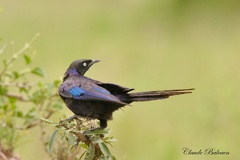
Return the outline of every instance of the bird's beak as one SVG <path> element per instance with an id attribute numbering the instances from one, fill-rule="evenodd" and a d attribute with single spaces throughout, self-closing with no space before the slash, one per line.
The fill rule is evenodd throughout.
<path id="1" fill-rule="evenodd" d="M 100 62 L 100 60 L 92 60 L 92 62 L 88 65 L 91 66 L 94 64 L 98 62 Z"/>

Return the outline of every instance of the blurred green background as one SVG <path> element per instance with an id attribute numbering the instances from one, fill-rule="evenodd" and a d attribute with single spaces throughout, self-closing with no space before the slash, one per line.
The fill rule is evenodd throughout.
<path id="1" fill-rule="evenodd" d="M 112 130 L 111 134 L 119 141 L 113 144 L 112 152 L 119 160 L 172 159 L 194 160 L 199 159 L 235 159 L 239 158 L 240 142 L 240 100 L 240 92 L 239 88 L 240 76 L 240 0 L 234 0 L 127 0 L 117 1 L 103 0 L 99 1 L 89 0 L 40 0 L 9 0 L 5 1 L 0 0 L 0 45 L 13 41 L 17 50 L 37 33 L 41 34 L 33 46 L 37 53 L 34 59 L 35 63 L 45 69 L 47 76 L 46 81 L 51 81 L 60 78 L 70 63 L 75 59 L 84 58 L 98 59 L 102 61 L 91 68 L 86 76 L 106 82 L 113 82 L 128 87 L 132 87 L 139 91 L 161 89 L 196 88 L 193 94 L 174 97 L 167 100 L 142 103 L 134 103 L 131 107 L 127 107 L 114 113 L 114 121 L 110 121 L 108 127 Z M 38 130 L 33 130 L 25 135 L 29 137 L 29 142 L 17 148 L 23 160 L 33 159 L 38 160 L 48 159 L 39 139 Z M 231 153 L 227 156 L 220 155 L 210 156 L 203 155 L 199 156 L 185 155 L 181 152 L 183 147 L 187 147 L 197 151 L 211 147 Z M 68 116 L 73 114 L 66 108 Z M 57 121 L 61 117 L 56 117 Z M 54 131 L 49 130 L 49 134 Z"/>

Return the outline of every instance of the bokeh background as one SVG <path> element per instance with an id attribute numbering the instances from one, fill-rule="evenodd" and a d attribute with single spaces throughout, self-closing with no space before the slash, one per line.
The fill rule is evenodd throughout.
<path id="1" fill-rule="evenodd" d="M 91 0 L 23 0 L 19 1 L 13 0 L 0 0 L 0 45 L 14 41 L 16 50 L 21 47 L 37 33 L 41 34 L 33 46 L 37 53 L 34 59 L 35 65 L 43 67 L 48 75 L 45 80 L 50 82 L 61 77 L 68 66 L 75 59 L 83 58 L 100 59 L 101 62 L 92 67 L 86 76 L 106 82 L 113 82 L 128 87 L 132 87 L 139 91 L 161 89 L 171 89 L 195 87 L 196 91 L 190 95 L 178 96 L 167 100 L 144 103 L 136 103 L 114 113 L 114 121 L 109 121 L 109 126 L 112 130 L 111 134 L 119 141 L 113 144 L 112 152 L 119 160 L 172 159 L 194 160 L 199 159 L 239 159 L 240 141 L 240 100 L 240 92 L 239 88 L 240 76 L 240 0 L 234 0 L 125 0 L 117 1 L 103 0 L 99 1 Z M 33 159 L 38 160 L 49 159 L 44 151 L 40 141 L 38 132 L 34 130 L 26 134 L 29 138 L 29 142 L 21 145 L 17 151 L 21 156 L 23 160 Z M 183 147 L 187 147 L 196 151 L 210 147 L 229 152 L 228 156 L 219 155 L 211 156 L 197 156 L 185 155 L 181 152 Z M 68 116 L 73 114 L 66 109 Z"/>

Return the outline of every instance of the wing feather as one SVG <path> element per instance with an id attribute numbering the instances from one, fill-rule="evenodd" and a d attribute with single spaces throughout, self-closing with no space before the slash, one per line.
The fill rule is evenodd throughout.
<path id="1" fill-rule="evenodd" d="M 106 89 L 93 83 L 88 83 L 86 80 L 86 82 L 79 85 L 78 85 L 75 83 L 66 83 L 68 82 L 63 83 L 59 89 L 59 94 L 64 97 L 67 98 L 72 98 L 76 100 L 91 101 L 103 101 L 112 103 L 116 103 L 124 105 L 128 105 L 125 103 L 121 102 L 118 98 L 113 95 Z"/>

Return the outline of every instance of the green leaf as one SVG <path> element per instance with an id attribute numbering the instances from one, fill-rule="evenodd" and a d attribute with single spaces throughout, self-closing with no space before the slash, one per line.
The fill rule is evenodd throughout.
<path id="1" fill-rule="evenodd" d="M 101 150 L 105 157 L 110 158 L 108 159 L 112 159 L 112 156 L 106 144 L 104 143 L 99 143 L 99 146 Z"/>
<path id="2" fill-rule="evenodd" d="M 6 95 L 8 90 L 7 89 L 7 88 L 0 86 L 0 95 Z"/>
<path id="3" fill-rule="evenodd" d="M 57 87 L 60 85 L 61 81 L 59 80 L 55 80 L 54 82 L 54 86 Z"/>
<path id="4" fill-rule="evenodd" d="M 99 135 L 95 136 L 93 136 L 92 141 L 95 143 L 102 143 L 103 142 Z"/>
<path id="5" fill-rule="evenodd" d="M 23 57 L 24 55 L 24 59 L 27 65 L 31 63 L 31 59 L 28 55 L 24 54 Z"/>
<path id="6" fill-rule="evenodd" d="M 20 76 L 20 74 L 18 72 L 14 71 L 12 73 L 14 77 L 14 79 L 18 79 Z"/>
<path id="7" fill-rule="evenodd" d="M 91 143 L 90 142 L 89 147 L 88 149 L 85 157 L 84 160 L 93 160 L 95 153 L 95 148 L 93 143 Z"/>
<path id="8" fill-rule="evenodd" d="M 29 93 L 28 92 L 30 91 L 28 89 L 21 87 L 20 89 L 19 87 L 19 92 Z"/>
<path id="9" fill-rule="evenodd" d="M 51 124 L 55 124 L 55 122 L 51 121 L 51 120 L 40 117 L 35 117 L 46 123 Z"/>
<path id="10" fill-rule="evenodd" d="M 79 146 L 85 149 L 89 149 L 88 148 L 87 144 L 83 143 L 80 143 Z"/>
<path id="11" fill-rule="evenodd" d="M 71 133 L 67 135 L 67 138 L 70 143 L 70 144 L 74 145 L 76 141 L 76 137 Z"/>
<path id="12" fill-rule="evenodd" d="M 20 118 L 23 117 L 23 113 L 21 111 L 17 111 L 16 114 L 16 116 Z"/>
<path id="13" fill-rule="evenodd" d="M 12 97 L 8 98 L 8 99 L 10 103 L 11 104 L 15 104 L 17 100 L 17 98 L 13 97 Z"/>
<path id="14" fill-rule="evenodd" d="M 49 145 L 49 150 L 50 154 L 51 154 L 53 150 L 54 144 L 56 137 L 57 133 L 58 135 L 58 130 L 55 130 L 51 136 L 50 138 Z"/>
<path id="15" fill-rule="evenodd" d="M 104 141 L 107 142 L 117 142 L 119 140 L 112 138 L 114 137 L 108 137 L 104 138 Z"/>
<path id="16" fill-rule="evenodd" d="M 108 132 L 108 131 L 100 129 L 96 129 L 92 131 L 91 130 L 87 130 L 84 134 L 86 135 L 90 135 L 101 134 L 107 134 Z"/>
<path id="17" fill-rule="evenodd" d="M 3 108 L 4 112 L 5 111 L 8 109 L 8 105 L 4 105 Z"/>
<path id="18" fill-rule="evenodd" d="M 41 68 L 37 67 L 35 68 L 30 72 L 32 73 L 42 77 L 45 77 L 45 73 L 44 72 Z"/>

